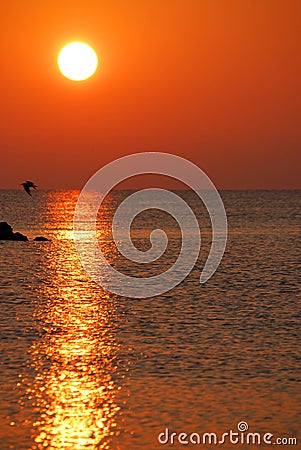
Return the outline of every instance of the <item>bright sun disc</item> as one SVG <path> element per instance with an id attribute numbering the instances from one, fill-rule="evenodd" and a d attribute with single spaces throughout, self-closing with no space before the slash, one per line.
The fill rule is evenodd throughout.
<path id="1" fill-rule="evenodd" d="M 78 81 L 84 80 L 90 78 L 95 72 L 97 68 L 98 64 L 98 59 L 96 53 L 93 48 L 86 44 L 82 42 L 72 42 L 63 47 L 58 56 L 58 66 L 62 74 L 67 78 L 71 80 Z"/>

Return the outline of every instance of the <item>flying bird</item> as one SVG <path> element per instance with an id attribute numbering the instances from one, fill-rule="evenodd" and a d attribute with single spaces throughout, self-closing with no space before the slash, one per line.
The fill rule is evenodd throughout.
<path id="1" fill-rule="evenodd" d="M 21 184 L 26 192 L 27 194 L 31 196 L 31 192 L 30 190 L 31 188 L 35 189 L 39 186 L 35 185 L 32 181 L 27 180 L 26 182 L 22 183 Z"/>

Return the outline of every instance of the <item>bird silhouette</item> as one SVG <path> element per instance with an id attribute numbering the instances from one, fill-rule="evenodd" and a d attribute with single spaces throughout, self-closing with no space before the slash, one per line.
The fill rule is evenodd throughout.
<path id="1" fill-rule="evenodd" d="M 32 196 L 31 193 L 30 189 L 32 188 L 35 189 L 39 186 L 35 185 L 32 181 L 27 180 L 26 182 L 21 183 L 21 184 L 28 195 Z"/>

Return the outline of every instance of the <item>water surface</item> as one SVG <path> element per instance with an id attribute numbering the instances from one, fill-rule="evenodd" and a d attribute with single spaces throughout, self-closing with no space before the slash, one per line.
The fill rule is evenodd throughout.
<path id="1" fill-rule="evenodd" d="M 199 260 L 189 277 L 171 292 L 151 299 L 131 299 L 110 294 L 91 281 L 80 265 L 72 238 L 72 219 L 78 191 L 37 191 L 32 199 L 20 191 L 0 191 L 0 218 L 31 238 L 37 235 L 48 236 L 52 242 L 0 242 L 1 297 L 0 330 L 0 394 L 0 449 L 71 449 L 152 450 L 162 448 L 156 437 L 167 427 L 174 432 L 222 432 L 236 428 L 241 419 L 247 421 L 251 431 L 269 432 L 277 436 L 298 436 L 300 420 L 300 300 L 299 274 L 300 250 L 300 191 L 248 191 L 222 193 L 229 221 L 229 236 L 226 254 L 216 274 L 203 286 L 198 281 L 210 243 L 210 231 L 208 217 L 194 195 L 188 192 L 180 193 L 198 214 L 203 234 L 203 246 Z M 119 256 L 111 240 L 110 221 L 117 204 L 128 193 L 116 192 L 110 196 L 99 216 L 100 245 L 110 261 L 119 269 L 136 276 L 159 272 L 172 265 L 180 246 L 180 235 L 175 222 L 164 213 L 147 212 L 134 223 L 134 239 L 138 248 L 145 249 L 149 246 L 148 236 L 155 226 L 163 226 L 170 238 L 166 256 L 151 267 L 132 265 Z"/>

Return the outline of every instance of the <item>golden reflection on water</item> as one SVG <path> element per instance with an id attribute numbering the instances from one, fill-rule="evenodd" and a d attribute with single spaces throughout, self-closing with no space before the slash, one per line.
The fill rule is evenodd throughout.
<path id="1" fill-rule="evenodd" d="M 79 263 L 73 244 L 66 241 L 55 246 L 45 256 L 47 278 L 41 293 L 41 301 L 35 314 L 41 328 L 42 338 L 31 346 L 32 365 L 35 371 L 34 387 L 29 389 L 27 395 L 32 396 L 37 415 L 33 430 L 34 444 L 31 449 L 109 449 L 116 424 L 116 418 L 119 408 L 115 401 L 115 397 L 119 389 L 112 377 L 117 368 L 115 361 L 117 346 L 114 336 L 114 325 L 111 321 L 115 311 L 114 301 L 88 280 Z"/>

